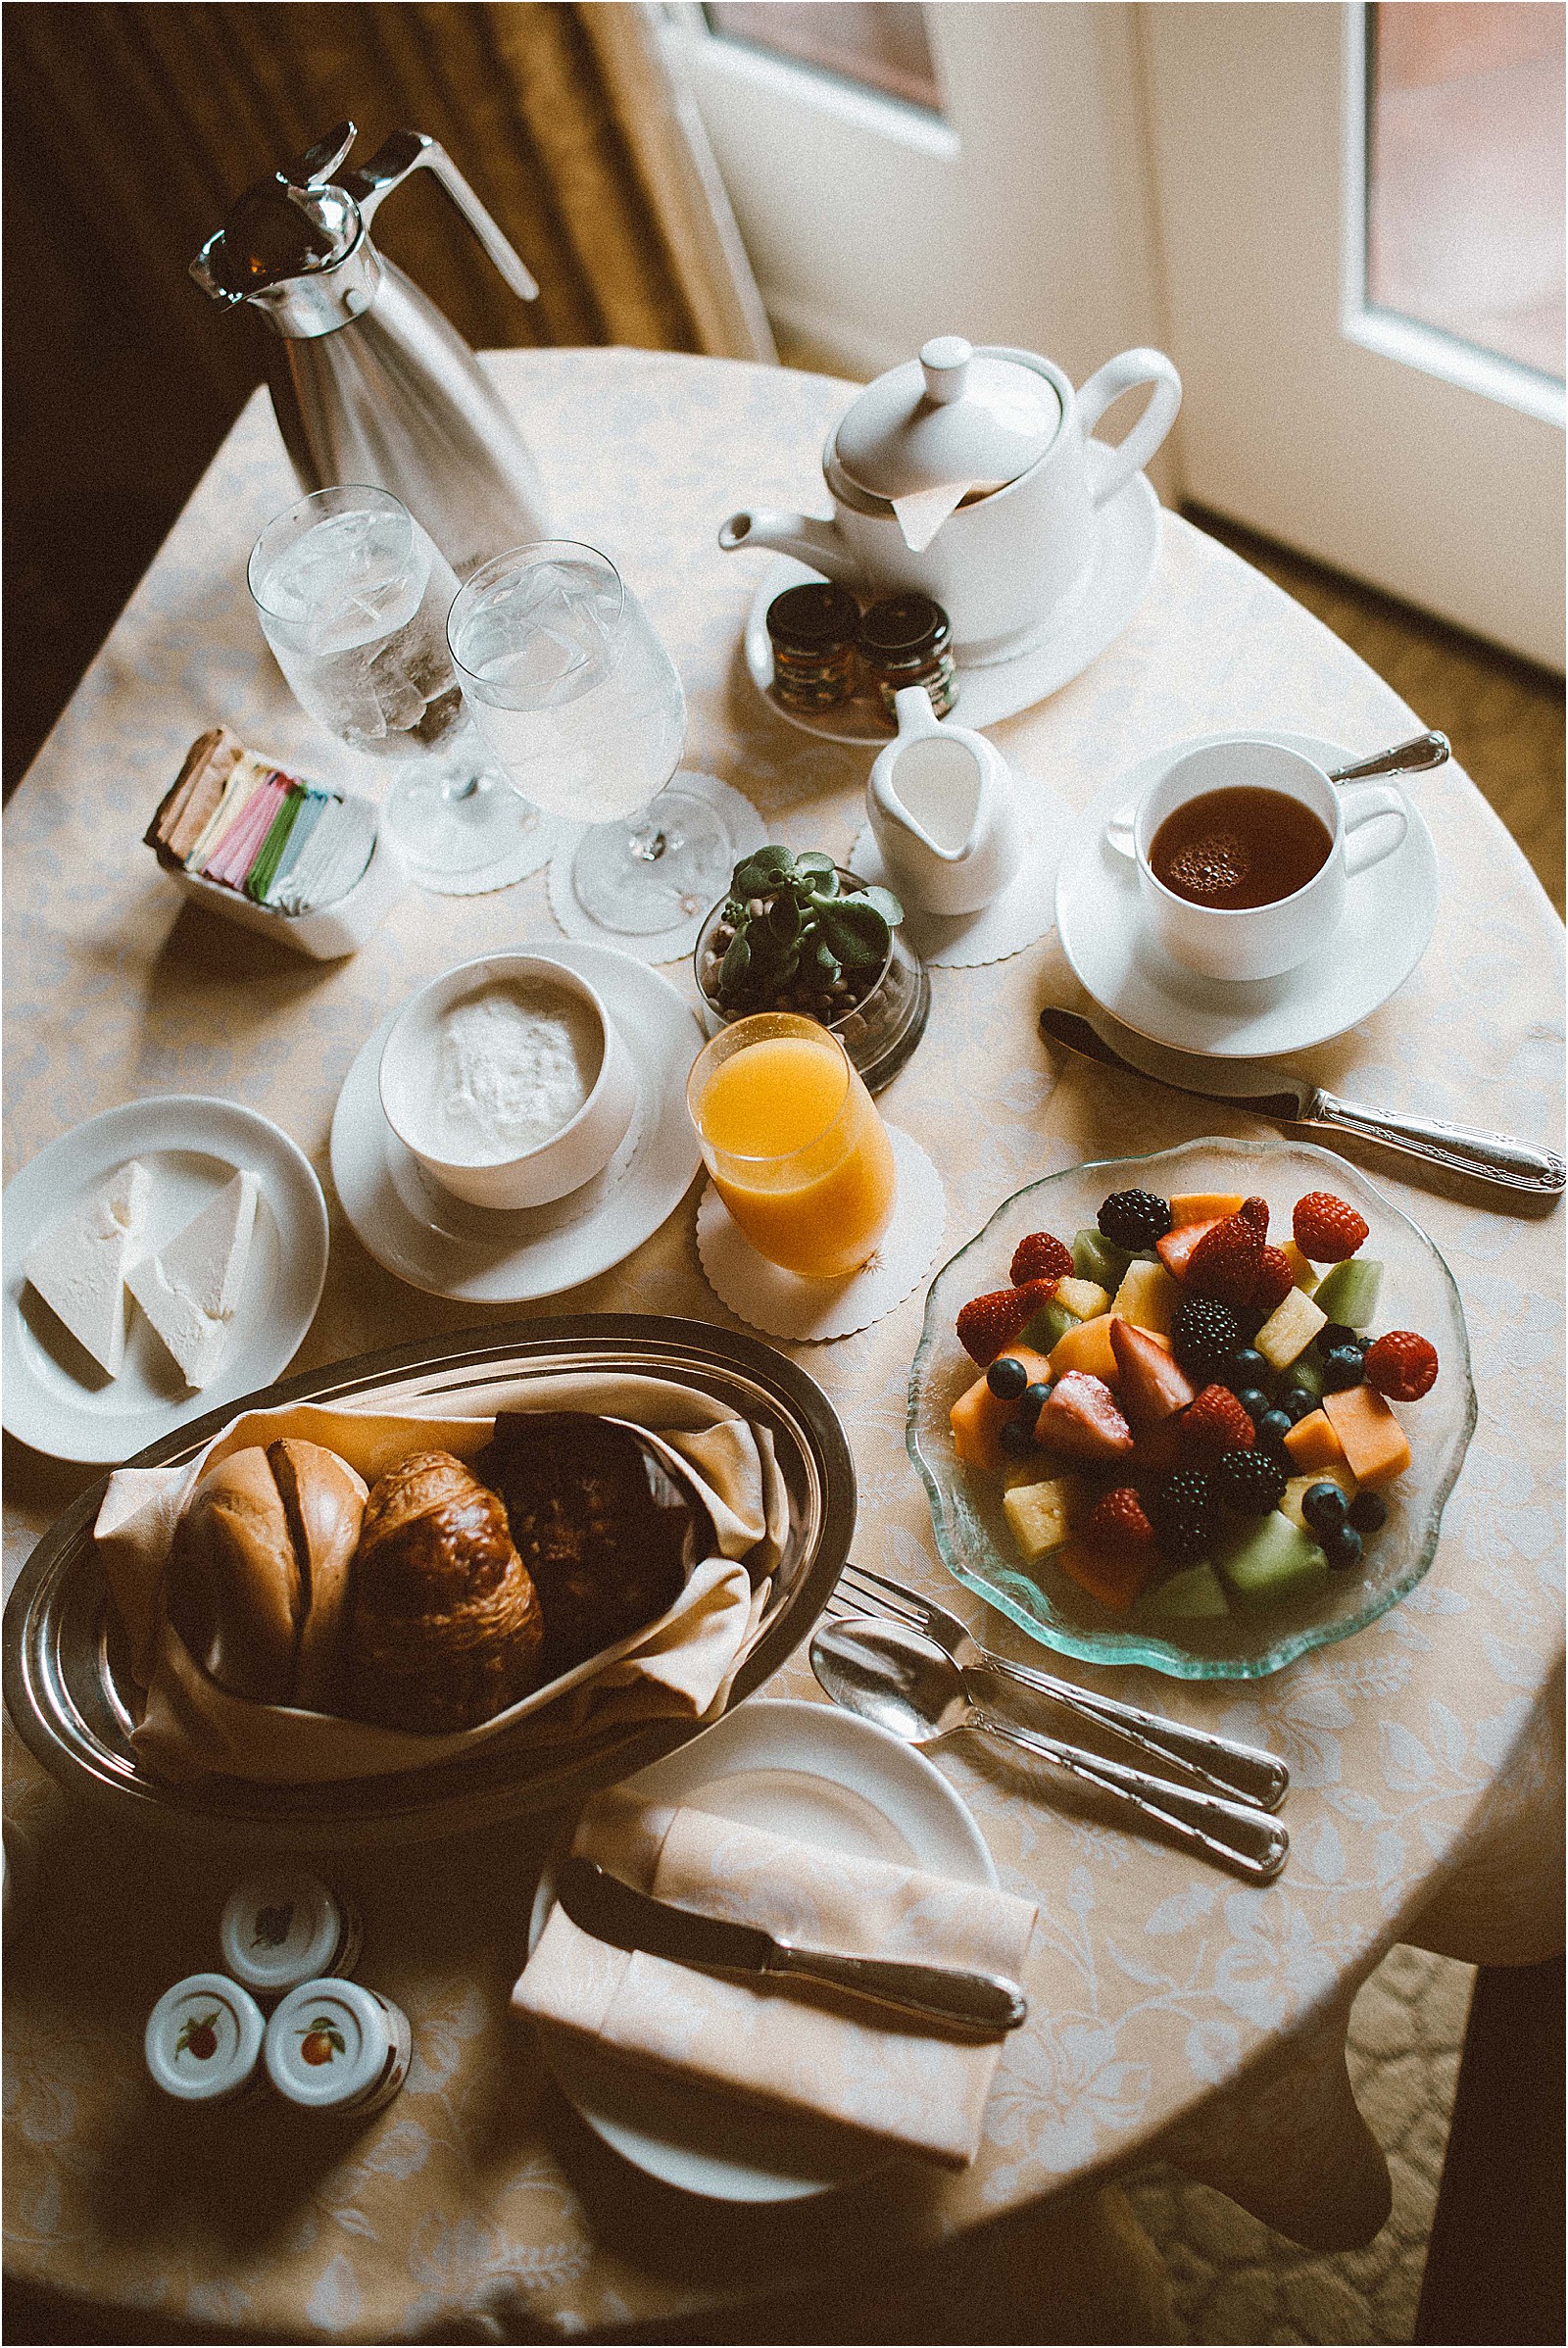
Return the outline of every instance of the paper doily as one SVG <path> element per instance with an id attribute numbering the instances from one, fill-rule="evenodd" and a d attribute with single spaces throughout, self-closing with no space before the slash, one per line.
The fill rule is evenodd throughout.
<path id="1" fill-rule="evenodd" d="M 824 1342 L 853 1334 L 885 1317 L 916 1288 L 940 1254 L 946 1216 L 945 1190 L 936 1167 L 918 1144 L 901 1128 L 887 1124 L 897 1171 L 898 1196 L 892 1224 L 871 1260 L 858 1271 L 841 1280 L 808 1280 L 766 1262 L 740 1232 L 710 1182 L 699 1202 L 696 1240 L 703 1269 L 714 1293 L 740 1319 L 768 1336 L 806 1342 Z"/>
<path id="2" fill-rule="evenodd" d="M 1022 809 L 1025 845 L 1018 874 L 998 899 L 977 912 L 950 918 L 906 907 L 904 928 L 908 941 L 928 966 L 971 967 L 1009 957 L 1046 935 L 1054 925 L 1056 877 L 1061 846 L 1072 820 L 1064 801 L 1042 785 L 1030 782 L 1028 799 Z M 850 854 L 850 868 L 866 881 L 898 891 L 868 824 L 858 837 Z"/>
<path id="3" fill-rule="evenodd" d="M 730 871 L 726 871 L 711 897 L 665 931 L 644 935 L 606 929 L 582 908 L 571 884 L 572 857 L 586 826 L 564 824 L 547 875 L 548 902 L 557 924 L 567 937 L 615 948 L 632 957 L 653 964 L 676 962 L 691 955 L 703 921 L 727 885 Z M 716 807 L 725 817 L 733 840 L 733 863 L 766 843 L 768 835 L 759 811 L 743 794 L 711 774 L 684 768 L 671 781 Z"/>

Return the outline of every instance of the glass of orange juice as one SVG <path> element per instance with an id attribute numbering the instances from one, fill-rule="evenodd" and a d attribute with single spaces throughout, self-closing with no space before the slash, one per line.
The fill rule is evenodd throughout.
<path id="1" fill-rule="evenodd" d="M 688 1105 L 708 1170 L 731 1216 L 760 1254 L 784 1269 L 810 1278 L 842 1278 L 866 1262 L 890 1224 L 896 1198 L 896 1172 L 889 1136 L 863 1083 L 837 1038 L 811 1018 L 788 1012 L 763 1012 L 727 1025 L 699 1054 L 687 1083 Z"/>

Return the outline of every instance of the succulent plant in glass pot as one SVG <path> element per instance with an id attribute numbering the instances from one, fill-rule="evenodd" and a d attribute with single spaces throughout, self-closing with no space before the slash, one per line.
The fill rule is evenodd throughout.
<path id="1" fill-rule="evenodd" d="M 709 914 L 698 940 L 694 969 L 711 1028 L 765 1009 L 802 1011 L 836 1032 L 870 1089 L 876 1091 L 903 1065 L 923 1031 L 929 1007 L 929 982 L 917 955 L 900 934 L 904 908 L 890 891 L 864 882 L 819 850 L 795 854 L 777 845 L 760 848 L 736 865 L 727 897 Z"/>

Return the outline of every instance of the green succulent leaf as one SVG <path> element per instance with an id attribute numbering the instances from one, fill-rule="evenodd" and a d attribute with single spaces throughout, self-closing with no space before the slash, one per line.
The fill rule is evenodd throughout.
<path id="1" fill-rule="evenodd" d="M 790 851 L 781 845 L 768 845 L 758 850 L 736 866 L 731 883 L 732 895 L 747 900 L 768 892 L 795 877 L 795 860 Z"/>
<path id="2" fill-rule="evenodd" d="M 866 886 L 861 894 L 865 903 L 875 907 L 883 916 L 890 928 L 899 926 L 905 917 L 902 904 L 892 892 L 879 886 Z"/>
<path id="3" fill-rule="evenodd" d="M 841 967 L 839 960 L 824 938 L 818 936 L 814 945 L 814 959 L 816 967 L 830 980 L 840 975 Z"/>
<path id="4" fill-rule="evenodd" d="M 822 937 L 845 968 L 861 969 L 881 963 L 889 950 L 890 924 L 880 909 L 859 896 L 823 907 L 819 919 Z"/>
<path id="5" fill-rule="evenodd" d="M 783 947 L 794 946 L 802 931 L 802 911 L 793 894 L 786 892 L 775 899 L 766 916 L 764 925 L 773 938 Z"/>
<path id="6" fill-rule="evenodd" d="M 719 970 L 717 984 L 721 995 L 730 996 L 737 992 L 744 983 L 752 964 L 752 954 L 747 935 L 737 934 L 726 951 Z"/>
<path id="7" fill-rule="evenodd" d="M 824 851 L 805 851 L 795 860 L 797 872 L 804 876 L 810 876 L 818 889 L 824 894 L 833 895 L 837 890 L 836 870 L 833 857 Z"/>

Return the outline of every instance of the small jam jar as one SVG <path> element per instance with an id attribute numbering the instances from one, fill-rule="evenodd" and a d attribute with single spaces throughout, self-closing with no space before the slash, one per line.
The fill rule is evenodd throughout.
<path id="1" fill-rule="evenodd" d="M 766 624 L 773 660 L 773 690 L 783 706 L 808 713 L 832 708 L 850 698 L 856 686 L 857 639 L 860 614 L 857 598 L 843 586 L 824 582 L 808 582 L 783 591 L 767 608 Z"/>
<path id="2" fill-rule="evenodd" d="M 911 591 L 883 599 L 867 609 L 860 619 L 859 648 L 866 670 L 876 683 L 888 717 L 896 721 L 895 697 L 900 690 L 912 686 L 926 687 L 937 719 L 949 714 L 957 698 L 958 686 L 948 616 L 941 606 L 923 593 Z"/>
<path id="3" fill-rule="evenodd" d="M 261 2010 L 246 1988 L 221 1974 L 208 1973 L 186 1977 L 164 1993 L 148 2018 L 144 2037 L 145 2063 L 154 2081 L 166 2093 L 181 2102 L 222 2105 L 243 2099 L 263 2084 L 261 2067 L 266 2026 Z"/>
<path id="4" fill-rule="evenodd" d="M 290 2103 L 335 2115 L 367 2117 L 383 2108 L 403 2086 L 410 2066 L 412 2042 L 408 2019 L 396 2004 L 361 1984 L 342 1979 L 322 1978 L 300 1984 L 275 2008 L 266 2029 L 265 2061 L 272 2085 Z"/>
<path id="5" fill-rule="evenodd" d="M 342 1977 L 352 1975 L 364 1941 L 360 1914 L 313 1875 L 299 1871 L 259 1874 L 243 1882 L 226 1901 L 219 1927 L 222 1961 L 228 1972 L 255 1995 L 270 2004 L 301 1982 L 325 1976 Z"/>

